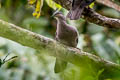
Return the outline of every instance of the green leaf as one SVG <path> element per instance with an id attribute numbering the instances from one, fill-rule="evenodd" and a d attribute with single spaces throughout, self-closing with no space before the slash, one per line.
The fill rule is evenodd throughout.
<path id="1" fill-rule="evenodd" d="M 47 2 L 48 6 L 54 9 L 55 11 L 58 7 L 58 11 L 59 10 L 62 8 L 61 5 L 60 5 L 56 3 L 52 0 L 44 0 Z"/>
<path id="2" fill-rule="evenodd" d="M 90 4 L 89 7 L 92 8 L 94 7 L 94 2 Z"/>
<path id="3" fill-rule="evenodd" d="M 32 5 L 35 4 L 36 8 L 35 6 L 35 11 L 33 12 L 33 16 L 36 16 L 34 17 L 39 18 L 41 14 L 41 10 L 43 6 L 43 0 L 29 0 L 28 3 L 28 4 Z"/>
<path id="4" fill-rule="evenodd" d="M 28 4 L 32 5 L 35 4 L 36 0 L 28 0 Z"/>

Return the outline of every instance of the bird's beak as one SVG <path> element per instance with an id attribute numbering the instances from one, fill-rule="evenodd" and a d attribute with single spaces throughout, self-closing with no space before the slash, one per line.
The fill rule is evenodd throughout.
<path id="1" fill-rule="evenodd" d="M 53 17 L 59 12 L 58 7 L 54 12 L 52 16 L 50 17 Z"/>

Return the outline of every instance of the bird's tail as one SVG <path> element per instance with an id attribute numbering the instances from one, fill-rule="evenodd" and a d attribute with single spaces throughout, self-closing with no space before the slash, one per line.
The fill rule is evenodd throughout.
<path id="1" fill-rule="evenodd" d="M 67 18 L 70 18 L 72 20 L 76 20 L 80 18 L 84 8 L 77 8 L 73 10 L 71 9 L 67 15 Z"/>

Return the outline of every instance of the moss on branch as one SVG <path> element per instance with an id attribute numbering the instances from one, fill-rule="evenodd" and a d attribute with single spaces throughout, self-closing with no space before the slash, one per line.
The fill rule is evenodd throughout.
<path id="1" fill-rule="evenodd" d="M 107 78 L 114 77 L 120 77 L 120 76 L 118 76 L 114 74 L 118 74 L 120 75 L 120 65 L 118 65 L 114 63 L 104 60 L 96 56 L 78 49 L 69 47 L 61 44 L 52 39 L 48 38 L 38 34 L 32 32 L 25 29 L 23 29 L 13 24 L 0 20 L 0 36 L 19 43 L 20 44 L 24 46 L 30 47 L 38 50 L 45 49 L 43 50 L 48 50 L 49 54 L 58 58 L 65 61 L 69 62 L 78 66 L 82 66 L 87 69 L 89 70 L 92 66 L 93 69 L 96 73 L 103 69 L 104 69 L 103 73 L 102 73 L 101 77 L 109 77 Z"/>

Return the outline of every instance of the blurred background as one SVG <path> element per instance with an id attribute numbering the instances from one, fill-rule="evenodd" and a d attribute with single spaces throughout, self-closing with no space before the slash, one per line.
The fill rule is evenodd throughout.
<path id="1" fill-rule="evenodd" d="M 90 73 L 89 72 L 84 75 L 85 74 L 83 68 L 73 65 L 69 63 L 66 70 L 63 72 L 59 74 L 55 74 L 54 71 L 55 57 L 49 56 L 46 51 L 42 50 L 38 51 L 28 47 L 23 46 L 17 43 L 7 39 L 0 37 L 0 59 L 3 60 L 6 55 L 10 52 L 10 55 L 6 58 L 8 59 L 12 57 L 13 56 L 18 56 L 18 58 L 12 60 L 4 64 L 0 69 L 0 80 L 98 80 Z M 98 56 L 107 60 L 111 61 L 115 63 L 120 64 L 120 30 L 104 28 L 95 24 L 87 22 L 83 19 L 81 19 L 76 21 L 72 21 L 68 20 L 68 23 L 72 25 L 76 26 L 79 31 L 79 40 L 78 47 L 82 49 L 82 50 Z M 1 4 L 0 5 L 0 19 L 14 24 L 31 31 L 45 36 L 54 39 L 56 27 L 56 20 L 53 18 L 51 16 L 54 11 L 53 9 L 48 6 L 46 2 L 44 2 L 44 5 L 42 9 L 41 15 L 42 16 L 38 19 L 32 16 L 34 9 L 35 8 L 28 6 L 27 1 L 28 0 L 0 0 Z M 120 13 L 115 10 L 101 4 L 95 3 L 94 10 L 99 13 L 105 16 L 113 18 L 117 18 L 120 19 Z M 61 10 L 65 15 L 69 12 L 64 9 Z"/>

